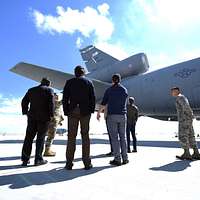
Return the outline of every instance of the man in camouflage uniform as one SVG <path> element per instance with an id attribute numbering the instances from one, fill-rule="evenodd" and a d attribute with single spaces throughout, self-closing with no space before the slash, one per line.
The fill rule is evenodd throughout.
<path id="1" fill-rule="evenodd" d="M 51 119 L 48 130 L 48 134 L 45 146 L 45 149 L 44 156 L 55 156 L 56 154 L 56 152 L 54 152 L 51 150 L 51 146 L 55 137 L 56 133 L 56 130 L 59 125 L 62 125 L 62 122 L 64 119 L 62 115 L 61 110 L 62 100 L 59 101 L 59 98 L 57 94 L 55 93 L 54 92 L 55 109 L 54 113 L 54 117 Z"/>
<path id="2" fill-rule="evenodd" d="M 178 135 L 180 143 L 184 151 L 183 155 L 179 156 L 176 156 L 177 158 L 182 160 L 186 159 L 190 160 L 194 159 L 199 160 L 200 158 L 200 156 L 195 138 L 195 136 L 193 126 L 193 120 L 194 116 L 188 100 L 185 96 L 181 94 L 180 89 L 177 87 L 175 87 L 171 89 L 171 95 L 175 97 L 176 97 L 176 105 L 177 113 L 179 124 L 179 128 Z M 189 149 L 190 148 L 191 148 L 195 151 L 194 152 L 191 156 Z"/>

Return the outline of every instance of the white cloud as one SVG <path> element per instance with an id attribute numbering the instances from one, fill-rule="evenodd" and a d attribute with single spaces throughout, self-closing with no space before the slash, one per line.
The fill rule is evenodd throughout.
<path id="1" fill-rule="evenodd" d="M 120 60 L 122 60 L 128 57 L 129 56 L 128 54 L 119 43 L 112 44 L 108 42 L 101 42 L 97 41 L 95 44 L 95 46 L 103 51 L 104 51 L 114 57 Z"/>
<path id="2" fill-rule="evenodd" d="M 105 15 L 103 16 L 109 15 L 109 5 L 106 3 L 104 3 L 102 4 L 97 7 L 101 15 Z"/>
<path id="3" fill-rule="evenodd" d="M 198 49 L 199 50 L 195 49 L 194 51 L 194 49 L 190 51 L 189 50 L 182 52 L 180 56 L 181 56 L 186 60 L 194 59 L 195 58 L 200 57 L 200 50 Z"/>
<path id="4" fill-rule="evenodd" d="M 82 38 L 78 37 L 76 41 L 76 47 L 79 48 L 82 46 L 83 40 Z"/>
<path id="5" fill-rule="evenodd" d="M 174 61 L 172 60 L 174 59 L 169 57 L 171 56 L 165 53 L 160 53 L 158 54 L 149 54 L 147 55 L 150 67 L 149 70 L 152 71 L 153 71 L 160 68 L 167 66 L 171 64 L 173 64 Z"/>
<path id="6" fill-rule="evenodd" d="M 187 25 L 193 24 L 197 22 L 200 23 L 200 14 L 199 10 L 200 6 L 200 1 L 198 0 L 154 0 L 150 1 L 146 0 L 137 0 L 138 4 L 143 10 L 148 20 L 152 23 L 158 24 L 160 25 L 169 26 L 175 30 L 179 30 L 178 29 L 186 26 Z"/>
<path id="7" fill-rule="evenodd" d="M 114 29 L 114 25 L 111 20 L 109 11 L 110 7 L 107 3 L 103 3 L 95 9 L 89 6 L 85 7 L 82 11 L 78 10 L 74 10 L 69 7 L 66 9 L 60 6 L 57 6 L 57 16 L 46 15 L 37 10 L 35 10 L 32 12 L 36 26 L 40 32 L 45 32 L 43 31 L 49 32 L 53 34 L 58 33 L 62 33 L 73 34 L 79 31 L 82 35 L 82 37 L 77 37 L 76 42 L 76 47 L 81 48 L 84 41 L 84 37 L 91 37 L 94 33 L 94 45 L 109 54 L 119 59 L 123 59 L 129 56 L 119 43 L 114 44 L 109 41 L 113 33 Z"/>
<path id="8" fill-rule="evenodd" d="M 196 58 L 200 57 L 200 50 L 190 50 L 192 51 L 185 50 L 181 50 L 174 54 L 167 53 L 149 54 L 148 55 L 147 54 L 150 65 L 150 71 L 151 71 L 165 67 L 182 62 Z"/>
<path id="9" fill-rule="evenodd" d="M 1 120 L 0 129 L 0 134 L 3 133 L 15 133 L 13 134 L 21 133 L 25 133 L 26 125 L 26 116 L 22 116 L 21 111 L 21 98 L 10 97 L 6 97 L 1 94 L 0 95 L 0 122 Z"/>
<path id="10" fill-rule="evenodd" d="M 60 6 L 57 6 L 57 16 L 47 15 L 44 14 L 37 10 L 34 10 L 32 14 L 33 14 L 34 19 L 36 26 L 40 32 L 42 32 L 46 31 L 52 33 L 63 33 L 72 34 L 77 32 L 81 33 L 83 37 L 90 37 L 93 33 L 96 38 L 96 39 L 100 41 L 104 41 L 110 39 L 111 36 L 114 30 L 114 26 L 110 18 L 109 17 L 109 5 L 105 3 L 101 5 L 99 5 L 97 9 L 91 8 L 93 7 L 88 6 L 83 9 L 83 11 L 72 9 L 69 7 L 66 9 Z"/>
<path id="11" fill-rule="evenodd" d="M 0 95 L 0 114 L 19 114 L 21 111 L 21 98 L 7 97 L 2 96 L 4 95 Z"/>

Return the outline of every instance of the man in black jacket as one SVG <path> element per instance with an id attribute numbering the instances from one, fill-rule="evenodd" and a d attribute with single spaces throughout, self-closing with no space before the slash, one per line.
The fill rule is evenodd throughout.
<path id="1" fill-rule="evenodd" d="M 128 153 L 131 153 L 130 142 L 130 133 L 131 133 L 133 141 L 133 151 L 131 152 L 137 152 L 137 140 L 135 132 L 136 123 L 138 119 L 138 109 L 136 105 L 135 104 L 135 99 L 133 97 L 129 97 L 129 104 L 127 106 L 127 126 L 126 130 L 127 138 L 127 147 Z"/>
<path id="2" fill-rule="evenodd" d="M 28 117 L 28 123 L 27 127 L 26 134 L 22 150 L 22 166 L 27 166 L 27 164 L 31 162 L 29 161 L 32 149 L 32 144 L 35 137 L 37 135 L 36 143 L 35 162 L 35 166 L 45 164 L 48 162 L 45 160 L 43 160 L 42 154 L 44 145 L 45 137 L 46 134 L 48 130 L 49 121 L 53 117 L 54 109 L 54 94 L 53 90 L 49 87 L 51 83 L 48 79 L 44 78 L 43 78 L 40 85 L 36 87 L 34 87 L 28 90 L 28 91 L 22 100 L 22 111 L 23 115 L 27 115 Z M 29 106 L 30 103 L 30 108 Z"/>
<path id="3" fill-rule="evenodd" d="M 90 156 L 90 147 L 89 130 L 89 126 L 91 115 L 95 110 L 95 98 L 94 87 L 91 81 L 84 77 L 86 71 L 80 66 L 75 67 L 75 76 L 77 77 L 71 79 L 66 82 L 63 93 L 63 107 L 64 113 L 68 118 L 68 139 L 66 155 L 66 169 L 71 170 L 73 166 L 74 155 L 76 147 L 76 138 L 78 129 L 79 121 L 81 126 L 82 146 L 82 157 L 84 165 L 86 170 L 92 168 Z"/>

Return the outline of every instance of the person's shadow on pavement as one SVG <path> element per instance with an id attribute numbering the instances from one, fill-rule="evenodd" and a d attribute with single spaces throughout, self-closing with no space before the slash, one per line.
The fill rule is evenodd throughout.
<path id="1" fill-rule="evenodd" d="M 149 168 L 151 169 L 149 170 L 158 171 L 174 172 L 176 172 L 183 171 L 187 169 L 187 168 L 192 166 L 189 164 L 193 161 L 185 160 L 181 161 L 181 160 L 179 161 L 177 160 L 173 162 L 162 166 L 156 167 Z"/>
<path id="2" fill-rule="evenodd" d="M 34 172 L 6 175 L 0 176 L 0 186 L 10 185 L 9 186 L 9 188 L 14 189 L 18 189 L 28 187 L 34 185 L 42 185 L 67 181 L 80 177 L 90 175 L 99 172 L 99 171 L 111 168 L 112 166 L 108 165 L 110 166 L 107 166 L 95 167 L 89 170 L 78 169 L 74 169 L 69 171 L 63 168 L 57 168 L 47 171 Z"/>

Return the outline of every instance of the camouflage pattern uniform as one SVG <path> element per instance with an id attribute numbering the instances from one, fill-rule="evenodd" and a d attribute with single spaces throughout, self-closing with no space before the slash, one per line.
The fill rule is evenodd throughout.
<path id="1" fill-rule="evenodd" d="M 193 118 L 194 118 L 192 109 L 191 108 L 187 98 L 184 95 L 180 94 L 179 94 L 176 99 L 176 106 L 178 118 L 179 124 L 179 135 L 178 133 L 180 143 L 183 149 L 193 148 L 193 149 L 197 148 L 197 144 L 195 140 L 195 135 L 193 127 Z"/>
<path id="2" fill-rule="evenodd" d="M 55 107 L 54 116 L 50 122 L 48 132 L 48 136 L 47 138 L 45 147 L 48 148 L 50 148 L 52 144 L 56 134 L 56 130 L 58 126 L 58 125 L 62 125 L 62 122 L 64 119 L 62 115 L 61 110 L 62 101 L 55 100 Z"/>

